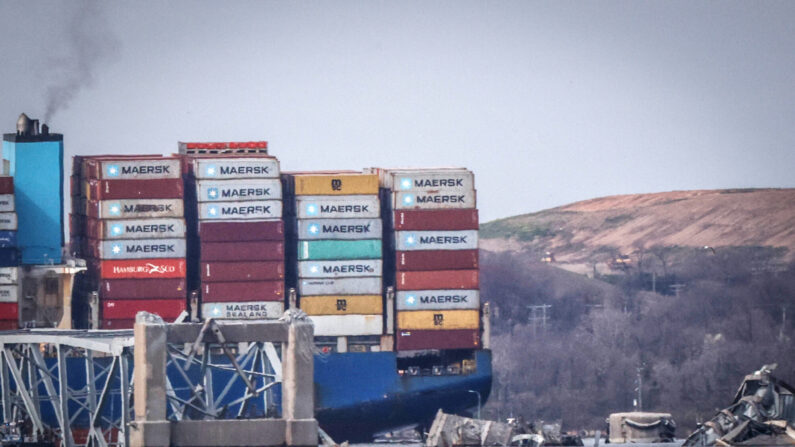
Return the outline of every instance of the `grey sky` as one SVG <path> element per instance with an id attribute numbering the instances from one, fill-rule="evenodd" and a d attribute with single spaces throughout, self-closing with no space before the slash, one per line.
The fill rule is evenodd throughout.
<path id="1" fill-rule="evenodd" d="M 98 49 L 104 58 L 93 73 L 94 82 L 51 119 L 51 129 L 64 134 L 68 154 L 175 152 L 177 141 L 267 140 L 285 170 L 409 166 L 463 165 L 475 170 L 482 221 L 528 212 L 604 195 L 704 188 L 795 187 L 795 2 L 668 1 L 532 2 L 481 1 L 241 2 L 137 2 L 102 4 L 105 21 L 89 18 L 79 23 L 100 35 Z M 70 54 L 69 24 L 83 2 L 36 2 L 3 0 L 0 5 L 0 131 L 11 132 L 19 112 L 42 118 L 47 104 L 46 86 L 59 78 L 52 68 Z"/>

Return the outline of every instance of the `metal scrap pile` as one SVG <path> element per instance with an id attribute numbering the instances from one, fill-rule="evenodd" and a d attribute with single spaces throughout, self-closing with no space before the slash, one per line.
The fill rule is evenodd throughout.
<path id="1" fill-rule="evenodd" d="M 745 377 L 730 406 L 723 410 L 688 437 L 683 446 L 742 446 L 795 445 L 795 388 L 775 377 L 771 374 L 777 365 L 764 365 L 759 371 Z"/>

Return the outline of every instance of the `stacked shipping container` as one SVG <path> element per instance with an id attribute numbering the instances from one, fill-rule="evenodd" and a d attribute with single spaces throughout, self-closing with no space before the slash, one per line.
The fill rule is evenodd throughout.
<path id="1" fill-rule="evenodd" d="M 87 259 L 88 273 L 79 286 L 81 295 L 88 291 L 98 291 L 102 316 L 100 327 L 110 329 L 131 328 L 137 312 L 143 310 L 157 314 L 167 320 L 174 320 L 186 307 L 186 250 L 183 196 L 182 163 L 178 157 L 138 156 L 98 156 L 94 157 L 75 157 L 72 180 L 73 212 L 71 219 L 72 252 Z M 76 303 L 76 310 L 85 308 Z"/>
<path id="2" fill-rule="evenodd" d="M 186 157 L 189 173 L 187 179 L 189 198 L 192 266 L 197 268 L 191 272 L 192 285 L 200 291 L 202 301 L 201 312 L 203 317 L 247 319 L 278 318 L 284 311 L 284 225 L 282 219 L 282 192 L 278 159 L 269 156 L 249 154 L 245 155 L 221 155 Z"/>
<path id="3" fill-rule="evenodd" d="M 288 272 L 288 284 L 297 289 L 301 307 L 314 322 L 316 336 L 337 337 L 360 336 L 380 336 L 383 331 L 383 299 L 382 222 L 380 218 L 377 176 L 355 172 L 332 172 L 287 173 L 282 176 L 289 216 L 286 221 L 290 232 Z"/>
<path id="4" fill-rule="evenodd" d="M 478 214 L 476 208 L 473 174 L 469 170 L 455 168 L 433 169 L 375 169 L 370 170 L 379 175 L 386 230 L 386 247 L 389 273 L 388 280 L 395 288 L 396 323 L 395 336 L 396 350 L 451 349 L 471 349 L 480 347 L 480 334 L 478 264 Z"/>
<path id="5" fill-rule="evenodd" d="M 19 317 L 18 292 L 18 268 L 17 229 L 18 221 L 15 206 L 14 184 L 13 177 L 7 176 L 0 176 L 0 330 L 17 329 Z"/>

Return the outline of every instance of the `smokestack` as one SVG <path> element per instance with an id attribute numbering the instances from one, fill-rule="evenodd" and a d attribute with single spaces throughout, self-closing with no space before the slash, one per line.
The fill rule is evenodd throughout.
<path id="1" fill-rule="evenodd" d="M 16 136 L 33 137 L 49 134 L 49 128 L 45 123 L 42 128 L 44 133 L 40 133 L 40 123 L 38 119 L 31 119 L 23 112 L 18 119 L 16 127 Z"/>

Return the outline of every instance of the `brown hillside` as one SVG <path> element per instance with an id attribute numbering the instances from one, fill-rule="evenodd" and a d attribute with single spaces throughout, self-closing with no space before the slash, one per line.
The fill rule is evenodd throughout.
<path id="1" fill-rule="evenodd" d="M 481 248 L 491 251 L 524 250 L 552 251 L 559 262 L 591 262 L 598 253 L 628 253 L 656 245 L 688 247 L 763 246 L 783 247 L 787 249 L 786 260 L 795 259 L 795 189 L 746 189 L 742 190 L 701 190 L 615 196 L 587 200 L 548 210 L 484 223 L 481 228 Z"/>

